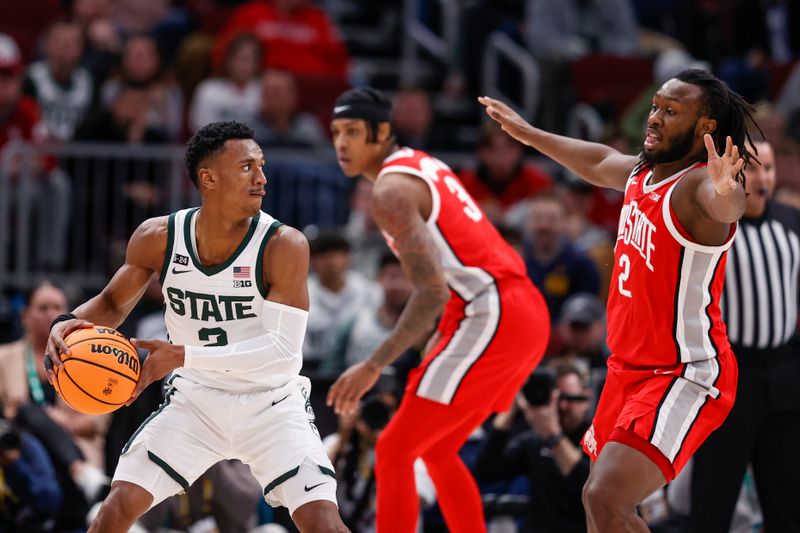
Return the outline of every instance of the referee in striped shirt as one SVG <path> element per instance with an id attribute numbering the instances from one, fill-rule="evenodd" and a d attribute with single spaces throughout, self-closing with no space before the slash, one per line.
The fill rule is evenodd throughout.
<path id="1" fill-rule="evenodd" d="M 800 355 L 795 337 L 798 314 L 798 267 L 800 263 L 800 210 L 770 200 L 775 184 L 775 159 L 771 146 L 765 142 L 756 142 L 761 165 L 754 165 L 746 171 L 748 196 L 746 210 L 728 257 L 723 300 L 723 313 L 732 347 L 739 364 L 738 390 L 735 404 L 723 425 L 710 436 L 695 455 L 692 482 L 691 510 L 688 532 L 729 532 L 733 513 L 748 463 L 752 464 L 766 532 L 800 532 L 800 513 L 798 509 L 800 485 L 800 463 L 796 450 L 800 437 Z"/>

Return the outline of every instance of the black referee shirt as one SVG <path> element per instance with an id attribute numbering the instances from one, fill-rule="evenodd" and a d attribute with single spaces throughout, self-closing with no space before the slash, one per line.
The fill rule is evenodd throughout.
<path id="1" fill-rule="evenodd" d="M 797 323 L 798 293 L 798 268 L 800 264 L 800 210 L 769 200 L 761 217 L 741 220 L 734 242 L 728 254 L 722 303 L 722 315 L 727 327 L 728 337 L 732 344 L 753 349 L 777 348 L 786 345 L 794 336 Z"/>

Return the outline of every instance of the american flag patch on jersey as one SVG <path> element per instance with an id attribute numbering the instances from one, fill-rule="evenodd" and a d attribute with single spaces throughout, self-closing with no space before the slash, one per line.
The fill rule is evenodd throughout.
<path id="1" fill-rule="evenodd" d="M 250 266 L 233 266 L 233 276 L 235 279 L 246 278 L 250 278 Z"/>

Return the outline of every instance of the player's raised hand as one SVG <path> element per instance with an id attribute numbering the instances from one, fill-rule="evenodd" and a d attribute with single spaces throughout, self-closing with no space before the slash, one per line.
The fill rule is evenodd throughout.
<path id="1" fill-rule="evenodd" d="M 369 361 L 362 361 L 352 366 L 343 373 L 330 388 L 327 399 L 327 405 L 333 408 L 336 414 L 346 414 L 353 413 L 357 410 L 360 399 L 372 388 L 380 375 L 380 368 Z"/>
<path id="2" fill-rule="evenodd" d="M 55 379 L 55 372 L 61 369 L 63 365 L 61 358 L 61 354 L 71 355 L 71 352 L 64 340 L 69 334 L 78 329 L 94 327 L 94 323 L 81 319 L 71 319 L 58 322 L 52 327 L 47 341 L 45 353 L 45 367 L 47 371 L 47 377 L 52 385 Z"/>
<path id="3" fill-rule="evenodd" d="M 533 127 L 506 104 L 498 100 L 485 96 L 478 97 L 478 102 L 485 106 L 487 115 L 497 122 L 507 133 L 520 142 L 524 144 L 529 144 L 526 140 L 528 133 Z"/>
<path id="4" fill-rule="evenodd" d="M 716 192 L 721 196 L 725 196 L 735 190 L 737 186 L 736 176 L 741 170 L 744 164 L 744 160 L 740 156 L 738 146 L 734 146 L 731 136 L 726 137 L 726 145 L 724 154 L 721 157 L 717 152 L 713 139 L 710 134 L 704 134 L 704 141 L 708 155 L 708 160 L 707 171 Z"/>
<path id="5" fill-rule="evenodd" d="M 149 354 L 142 365 L 137 385 L 126 405 L 131 405 L 142 392 L 153 382 L 163 378 L 176 368 L 184 366 L 185 348 L 181 345 L 176 345 L 160 340 L 139 340 L 131 337 L 130 342 L 135 348 L 147 350 Z"/>

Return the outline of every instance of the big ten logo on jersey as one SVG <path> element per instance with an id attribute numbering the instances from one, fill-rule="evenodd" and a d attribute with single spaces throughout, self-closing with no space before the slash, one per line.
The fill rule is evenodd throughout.
<path id="1" fill-rule="evenodd" d="M 439 160 L 432 157 L 422 157 L 419 162 L 420 169 L 425 176 L 429 178 L 435 183 L 443 182 L 447 189 L 452 194 L 464 205 L 463 211 L 467 217 L 476 222 L 478 222 L 483 218 L 483 214 L 481 210 L 449 167 Z"/>
<path id="2" fill-rule="evenodd" d="M 190 257 L 175 253 L 174 257 L 172 262 L 183 266 L 188 266 L 189 262 L 189 258 Z"/>
<path id="3" fill-rule="evenodd" d="M 254 296 L 235 296 L 208 294 L 182 290 L 172 287 L 166 290 L 171 309 L 179 316 L 189 315 L 192 320 L 223 322 L 257 317 L 253 309 Z"/>

